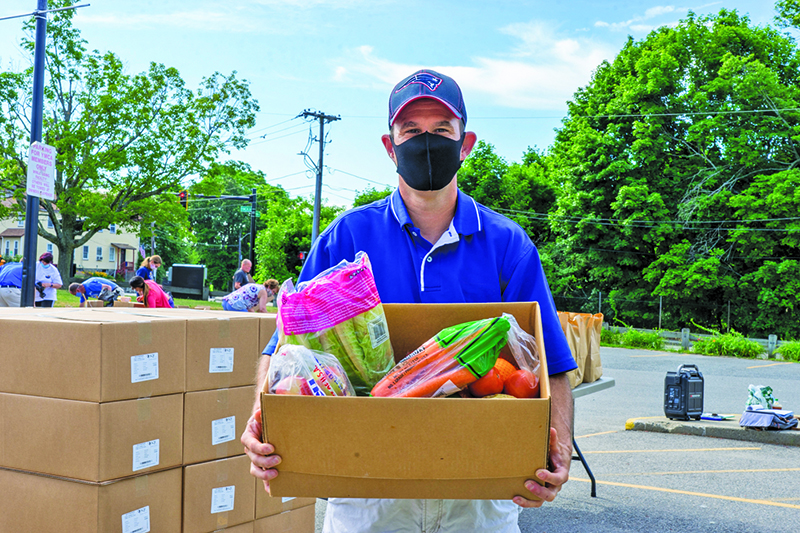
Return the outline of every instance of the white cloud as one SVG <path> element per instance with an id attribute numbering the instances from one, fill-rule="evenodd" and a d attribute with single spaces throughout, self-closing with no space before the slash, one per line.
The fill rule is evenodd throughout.
<path id="1" fill-rule="evenodd" d="M 584 86 L 589 82 L 592 73 L 603 60 L 612 60 L 617 51 L 613 48 L 583 38 L 579 39 L 557 35 L 551 27 L 541 22 L 516 23 L 499 30 L 515 37 L 520 41 L 509 51 L 494 57 L 474 57 L 471 65 L 424 65 L 393 62 L 377 55 L 371 46 L 363 46 L 338 59 L 333 66 L 335 81 L 361 87 L 373 87 L 380 90 L 387 90 L 404 77 L 421 68 L 431 68 L 456 79 L 470 102 L 486 101 L 491 104 L 515 109 L 538 110 L 562 110 L 566 101 L 570 99 L 577 87 Z"/>
<path id="2" fill-rule="evenodd" d="M 714 4 L 706 4 L 698 8 L 676 7 L 671 5 L 651 7 L 645 11 L 643 15 L 635 15 L 631 18 L 627 20 L 618 22 L 596 21 L 594 25 L 596 27 L 609 28 L 615 31 L 631 31 L 635 33 L 647 33 L 658 27 L 667 25 L 672 27 L 678 23 L 675 17 L 681 17 L 685 15 L 692 9 L 697 10 Z M 656 22 L 652 20 L 666 15 L 671 15 L 670 19 L 666 22 Z M 651 22 L 645 24 L 646 20 Z"/>

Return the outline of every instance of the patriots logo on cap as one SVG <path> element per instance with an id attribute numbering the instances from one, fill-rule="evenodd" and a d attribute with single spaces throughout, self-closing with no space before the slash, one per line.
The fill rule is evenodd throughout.
<path id="1" fill-rule="evenodd" d="M 435 91 L 441 84 L 443 80 L 435 75 L 425 72 L 418 73 L 409 78 L 404 84 L 395 91 L 397 93 L 413 83 L 417 83 L 426 85 L 430 91 Z"/>

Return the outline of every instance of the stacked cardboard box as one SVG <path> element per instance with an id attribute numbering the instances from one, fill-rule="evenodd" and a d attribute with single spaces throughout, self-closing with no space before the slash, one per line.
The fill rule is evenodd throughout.
<path id="1" fill-rule="evenodd" d="M 100 314 L 91 310 L 4 313 L 0 318 L 0 420 L 0 527 L 2 532 L 113 531 L 178 531 L 181 523 L 181 472 L 183 436 L 183 404 L 186 322 L 178 319 L 150 320 Z"/>
<path id="2" fill-rule="evenodd" d="M 4 370 L 0 375 L 0 532 L 121 531 L 126 533 L 154 531 L 203 533 L 222 530 L 237 533 L 260 531 L 313 532 L 313 499 L 287 499 L 286 505 L 256 505 L 266 497 L 262 484 L 249 474 L 249 462 L 239 441 L 255 400 L 253 382 L 263 336 L 268 338 L 274 330 L 274 315 L 260 315 L 116 307 L 118 308 L 22 310 L 0 313 L 0 365 Z M 276 526 L 264 525 L 264 519 L 275 517 Z"/>

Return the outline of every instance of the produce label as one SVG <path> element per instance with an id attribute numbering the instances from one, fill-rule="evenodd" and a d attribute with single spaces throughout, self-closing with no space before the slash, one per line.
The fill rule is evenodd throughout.
<path id="1" fill-rule="evenodd" d="M 150 521 L 149 505 L 122 515 L 122 533 L 146 533 L 150 532 Z"/>
<path id="2" fill-rule="evenodd" d="M 460 390 L 452 381 L 449 380 L 441 386 L 434 394 L 432 397 L 439 397 L 448 396 L 454 394 Z"/>
<path id="3" fill-rule="evenodd" d="M 367 324 L 373 350 L 385 342 L 389 339 L 388 326 L 385 319 L 385 315 L 381 314 Z"/>
<path id="4" fill-rule="evenodd" d="M 280 296 L 279 315 L 284 334 L 291 335 L 322 331 L 353 318 L 375 307 L 381 303 L 369 261 L 365 253 L 358 263 L 348 263 L 340 269 L 333 269 L 321 278 L 313 280 L 301 291 L 288 294 L 282 292 Z"/>
<path id="5" fill-rule="evenodd" d="M 140 470 L 158 465 L 160 460 L 160 444 L 159 439 L 133 445 L 133 464 L 132 468 L 134 472 Z"/>
<path id="6" fill-rule="evenodd" d="M 158 352 L 154 353 L 144 354 L 131 357 L 131 383 L 137 383 L 145 381 L 159 379 Z"/>
<path id="7" fill-rule="evenodd" d="M 212 445 L 215 445 L 234 440 L 235 438 L 235 416 L 232 416 L 215 420 L 212 421 Z"/>
<path id="8" fill-rule="evenodd" d="M 233 371 L 234 357 L 234 348 L 211 348 L 210 353 L 209 373 L 229 373 Z"/>
<path id="9" fill-rule="evenodd" d="M 214 514 L 222 512 L 232 511 L 234 508 L 235 490 L 235 486 L 226 486 L 212 489 L 211 513 Z"/>

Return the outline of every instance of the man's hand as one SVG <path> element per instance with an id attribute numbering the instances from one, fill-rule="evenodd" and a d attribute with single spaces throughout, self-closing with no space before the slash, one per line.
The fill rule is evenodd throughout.
<path id="1" fill-rule="evenodd" d="M 261 437 L 262 433 L 261 414 L 261 410 L 257 409 L 248 421 L 244 432 L 241 438 L 241 442 L 244 446 L 245 452 L 251 461 L 250 473 L 255 477 L 263 480 L 265 489 L 269 494 L 269 481 L 277 476 L 278 472 L 274 467 L 281 463 L 281 457 L 274 455 L 275 449 L 271 444 L 262 442 Z"/>
<path id="2" fill-rule="evenodd" d="M 567 446 L 570 451 L 568 457 L 564 457 L 565 451 L 564 447 L 559 445 L 556 428 L 550 428 L 550 470 L 541 469 L 536 472 L 536 476 L 545 483 L 543 487 L 533 480 L 527 480 L 524 486 L 540 500 L 529 500 L 520 496 L 513 498 L 514 502 L 523 508 L 540 507 L 546 502 L 552 502 L 561 489 L 562 485 L 568 481 L 571 458 L 571 446 Z"/>

